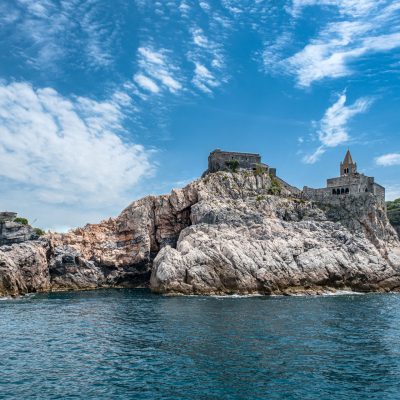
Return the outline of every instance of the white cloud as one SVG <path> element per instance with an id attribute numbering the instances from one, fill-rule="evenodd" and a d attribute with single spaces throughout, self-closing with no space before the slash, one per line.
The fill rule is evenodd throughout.
<path id="1" fill-rule="evenodd" d="M 79 58 L 79 63 L 94 69 L 110 67 L 114 61 L 113 54 L 118 47 L 117 37 L 120 31 L 122 14 L 118 8 L 108 4 L 106 11 L 104 5 L 94 0 L 88 0 L 84 2 L 73 0 L 64 0 L 60 2 L 45 0 L 16 0 L 9 5 L 8 15 L 15 15 L 13 31 L 15 34 L 9 37 L 15 49 L 25 58 L 25 62 L 32 67 L 42 70 L 43 68 L 60 70 L 59 66 L 60 62 L 75 61 Z"/>
<path id="2" fill-rule="evenodd" d="M 328 31 L 320 38 L 310 43 L 301 51 L 292 57 L 286 60 L 290 70 L 298 75 L 298 82 L 300 86 L 309 87 L 313 82 L 328 78 L 337 78 L 349 75 L 353 72 L 349 66 L 349 62 L 362 56 L 369 53 L 384 52 L 400 47 L 400 33 L 376 36 L 368 36 L 357 39 L 357 34 L 355 30 L 359 29 L 364 32 L 368 30 L 369 24 L 360 25 L 356 23 L 339 23 L 330 26 Z"/>
<path id="3" fill-rule="evenodd" d="M 346 106 L 346 94 L 342 93 L 334 104 L 326 110 L 324 116 L 318 124 L 318 138 L 320 145 L 316 151 L 311 154 L 304 157 L 303 160 L 305 163 L 312 164 L 318 161 L 328 148 L 336 147 L 349 141 L 350 138 L 347 125 L 350 120 L 355 116 L 366 111 L 371 103 L 371 99 L 365 98 L 361 98 L 351 105 Z"/>
<path id="4" fill-rule="evenodd" d="M 209 45 L 208 39 L 204 36 L 204 34 L 202 30 L 197 28 L 192 31 L 193 39 L 194 44 L 201 47 L 208 47 Z"/>
<path id="5" fill-rule="evenodd" d="M 195 66 L 192 82 L 197 88 L 206 93 L 211 94 L 215 88 L 228 80 L 228 76 L 223 74 L 225 65 L 222 46 L 218 43 L 207 38 L 202 29 L 195 27 L 191 29 L 194 47 L 188 52 L 188 58 Z"/>
<path id="6" fill-rule="evenodd" d="M 147 77 L 141 74 L 136 74 L 134 77 L 135 82 L 141 86 L 142 88 L 147 90 L 153 93 L 158 93 L 160 90 L 156 83 L 154 81 Z"/>
<path id="7" fill-rule="evenodd" d="M 400 153 L 388 153 L 390 154 L 385 154 L 380 156 L 375 159 L 376 164 L 378 165 L 387 167 L 388 166 L 395 166 L 400 165 Z"/>
<path id="8" fill-rule="evenodd" d="M 176 93 L 182 89 L 182 85 L 174 75 L 179 74 L 179 71 L 177 67 L 173 66 L 167 55 L 169 51 L 163 49 L 156 51 L 150 47 L 140 47 L 138 50 L 138 60 L 139 72 L 134 76 L 134 80 L 143 88 L 153 93 L 157 93 L 161 91 L 161 89 L 166 89 L 172 93 Z"/>
<path id="9" fill-rule="evenodd" d="M 195 63 L 195 70 L 193 80 L 192 80 L 194 84 L 195 85 L 201 90 L 207 93 L 212 93 L 211 87 L 212 88 L 216 88 L 219 84 L 219 83 L 215 78 L 211 72 L 203 65 L 198 63 Z"/>
<path id="10" fill-rule="evenodd" d="M 354 17 L 361 16 L 368 14 L 378 5 L 379 1 L 373 0 L 293 0 L 291 9 L 290 10 L 293 15 L 298 15 L 304 7 L 313 6 L 332 6 L 338 8 L 340 13 L 346 15 L 346 14 Z"/>
<path id="11" fill-rule="evenodd" d="M 145 58 L 148 62 L 159 65 L 163 65 L 164 63 L 164 57 L 163 55 L 152 50 L 148 48 L 140 47 L 138 50 L 139 54 Z"/>
<path id="12" fill-rule="evenodd" d="M 324 146 L 320 146 L 314 152 L 314 153 L 307 155 L 303 157 L 303 162 L 307 164 L 313 164 L 319 161 L 320 157 L 326 152 L 326 148 Z"/>
<path id="13" fill-rule="evenodd" d="M 127 200 L 126 193 L 132 190 L 142 178 L 151 174 L 154 169 L 150 160 L 150 152 L 140 145 L 126 142 L 121 139 L 123 116 L 119 103 L 112 101 L 99 102 L 85 97 L 66 98 L 51 88 L 35 89 L 27 83 L 0 84 L 0 165 L 5 166 L 0 169 L 0 178 L 14 184 L 20 191 L 45 204 L 79 205 L 84 208 L 109 207 Z"/>
<path id="14" fill-rule="evenodd" d="M 287 42 L 284 38 L 289 37 L 294 25 L 290 25 L 278 37 L 276 43 L 267 45 L 263 54 L 264 68 L 269 72 L 289 73 L 297 77 L 299 87 L 308 87 L 314 83 L 328 78 L 332 79 L 348 76 L 357 71 L 357 63 L 372 54 L 388 52 L 400 48 L 400 3 L 393 3 L 389 1 L 361 0 L 293 0 L 292 6 L 289 11 L 295 20 L 301 17 L 303 9 L 308 6 L 329 7 L 332 13 L 328 21 L 318 32 L 302 49 L 291 55 L 284 54 L 290 46 L 291 41 Z"/>
<path id="15" fill-rule="evenodd" d="M 212 8 L 210 6 L 207 2 L 203 1 L 201 1 L 200 0 L 199 5 L 203 10 L 208 11 Z"/>

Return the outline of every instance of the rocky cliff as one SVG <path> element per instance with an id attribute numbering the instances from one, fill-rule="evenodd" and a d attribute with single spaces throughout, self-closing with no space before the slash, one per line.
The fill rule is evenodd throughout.
<path id="1" fill-rule="evenodd" d="M 328 290 L 347 289 L 367 291 L 398 290 L 400 286 L 400 243 L 382 208 L 370 193 L 359 197 L 344 197 L 335 206 L 305 201 L 298 190 L 267 174 L 242 171 L 237 173 L 219 172 L 209 175 L 167 195 L 147 197 L 131 204 L 116 218 L 80 228 L 66 234 L 51 234 L 40 240 L 0 247 L 0 294 L 4 295 L 49 290 L 89 289 L 103 287 L 122 287 L 149 286 L 157 293 L 193 294 L 222 294 L 241 293 L 282 294 L 302 292 L 316 293 Z"/>
<path id="2" fill-rule="evenodd" d="M 387 202 L 387 212 L 389 220 L 397 232 L 400 238 L 400 199 L 396 199 L 396 200 Z"/>

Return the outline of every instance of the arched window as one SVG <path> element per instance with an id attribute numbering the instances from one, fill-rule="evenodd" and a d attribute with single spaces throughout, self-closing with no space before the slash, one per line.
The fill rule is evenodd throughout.
<path id="1" fill-rule="evenodd" d="M 368 188 L 365 188 L 365 192 L 368 192 Z"/>
<path id="2" fill-rule="evenodd" d="M 349 192 L 349 188 L 346 188 L 345 193 L 348 194 Z"/>
<path id="3" fill-rule="evenodd" d="M 344 188 L 341 189 L 341 194 L 344 194 L 345 192 Z"/>

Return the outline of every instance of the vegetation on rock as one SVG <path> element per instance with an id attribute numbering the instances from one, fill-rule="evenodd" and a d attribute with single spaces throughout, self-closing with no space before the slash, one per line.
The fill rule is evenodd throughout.
<path id="1" fill-rule="evenodd" d="M 18 217 L 14 219 L 14 222 L 19 223 L 23 225 L 28 225 L 29 221 L 28 223 L 28 219 L 20 217 Z"/>
<path id="2" fill-rule="evenodd" d="M 400 199 L 395 199 L 397 200 L 387 202 L 387 211 L 388 217 L 393 226 L 400 226 Z"/>
<path id="3" fill-rule="evenodd" d="M 268 194 L 274 195 L 278 195 L 281 194 L 282 188 L 280 183 L 277 178 L 273 177 L 271 177 L 271 186 L 269 190 L 268 189 Z"/>
<path id="4" fill-rule="evenodd" d="M 265 168 L 261 165 L 260 164 L 256 164 L 254 171 L 254 174 L 260 176 L 264 174 L 265 172 Z"/>
<path id="5" fill-rule="evenodd" d="M 226 161 L 225 164 L 232 172 L 237 172 L 239 166 L 239 162 L 237 160 L 234 160 L 230 161 Z"/>

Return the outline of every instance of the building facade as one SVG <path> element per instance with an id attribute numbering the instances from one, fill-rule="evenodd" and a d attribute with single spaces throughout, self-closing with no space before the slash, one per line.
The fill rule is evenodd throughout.
<path id="1" fill-rule="evenodd" d="M 208 161 L 208 168 L 207 173 L 213 173 L 219 171 L 228 171 L 234 169 L 238 169 L 255 170 L 261 168 L 270 173 L 275 175 L 276 170 L 263 163 L 259 154 L 253 153 L 229 152 L 216 149 L 209 154 Z"/>
<path id="2" fill-rule="evenodd" d="M 325 202 L 336 202 L 337 199 L 343 196 L 358 196 L 370 193 L 376 196 L 379 201 L 384 204 L 385 202 L 385 188 L 377 183 L 375 181 L 374 177 L 369 177 L 357 171 L 357 163 L 354 162 L 352 157 L 350 151 L 347 151 L 345 158 L 340 164 L 340 175 L 339 177 L 327 179 L 327 188 L 315 189 L 304 187 L 303 192 L 305 197 L 316 201 Z"/>

